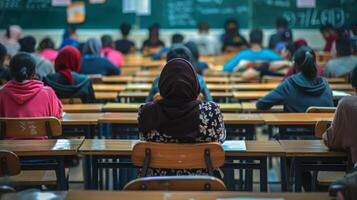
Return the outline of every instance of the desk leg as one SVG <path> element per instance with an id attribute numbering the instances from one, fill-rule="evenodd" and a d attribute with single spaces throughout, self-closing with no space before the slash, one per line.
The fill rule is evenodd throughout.
<path id="1" fill-rule="evenodd" d="M 93 156 L 92 159 L 92 186 L 91 184 L 92 188 L 93 189 L 98 190 L 98 162 L 99 160 L 97 156 Z"/>
<path id="2" fill-rule="evenodd" d="M 57 163 L 58 163 L 56 171 L 57 182 L 57 186 L 58 190 L 68 190 L 68 182 L 66 180 L 65 170 L 64 163 L 64 156 L 59 156 L 57 159 Z"/>
<path id="3" fill-rule="evenodd" d="M 268 175 L 267 170 L 268 170 L 267 163 L 267 159 L 268 158 L 264 157 L 260 159 L 260 191 L 263 192 L 267 192 L 268 188 L 268 180 L 267 173 Z"/>
<path id="4" fill-rule="evenodd" d="M 91 166 L 92 166 L 91 161 L 91 156 L 86 155 L 83 160 L 84 160 L 83 166 L 84 178 L 85 189 L 91 189 L 92 187 L 92 182 L 93 178 L 92 180 L 91 169 L 92 171 Z"/>
<path id="5" fill-rule="evenodd" d="M 281 178 L 281 188 L 282 192 L 286 192 L 287 190 L 288 179 L 286 178 L 288 177 L 287 174 L 287 170 L 286 157 L 280 157 L 280 162 Z"/>
<path id="6" fill-rule="evenodd" d="M 295 158 L 294 161 L 294 170 L 295 186 L 295 192 L 301 192 L 302 190 L 302 173 L 301 162 L 300 158 Z"/>

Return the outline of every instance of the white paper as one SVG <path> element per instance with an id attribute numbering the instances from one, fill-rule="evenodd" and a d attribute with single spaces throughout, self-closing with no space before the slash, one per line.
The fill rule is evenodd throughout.
<path id="1" fill-rule="evenodd" d="M 333 91 L 333 95 L 334 97 L 339 96 L 337 97 L 351 96 L 351 94 L 341 91 Z"/>
<path id="2" fill-rule="evenodd" d="M 122 3 L 123 14 L 124 13 L 135 13 L 136 11 L 136 7 L 137 1 L 135 0 L 123 0 Z"/>
<path id="3" fill-rule="evenodd" d="M 52 0 L 52 4 L 50 5 L 55 6 L 59 6 L 57 7 L 62 6 L 67 6 L 71 4 L 71 0 Z"/>
<path id="4" fill-rule="evenodd" d="M 298 0 L 296 1 L 297 5 L 297 8 L 315 8 L 316 6 L 316 0 Z"/>
<path id="5" fill-rule="evenodd" d="M 151 13 L 151 0 L 135 0 L 137 1 L 136 14 L 139 15 L 150 15 Z"/>
<path id="6" fill-rule="evenodd" d="M 246 144 L 244 140 L 227 140 L 229 141 L 225 141 L 222 145 L 223 149 L 226 151 L 246 151 Z"/>

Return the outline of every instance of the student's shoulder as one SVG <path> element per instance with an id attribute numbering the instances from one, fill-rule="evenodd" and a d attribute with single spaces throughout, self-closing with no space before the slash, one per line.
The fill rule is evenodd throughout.
<path id="1" fill-rule="evenodd" d="M 347 96 L 343 98 L 339 101 L 338 105 L 339 107 L 343 107 L 347 108 L 346 107 L 350 109 L 357 110 L 357 96 Z"/>
<path id="2" fill-rule="evenodd" d="M 202 101 L 199 105 L 200 110 L 205 112 L 206 111 L 220 111 L 220 106 L 216 103 L 212 101 Z"/>

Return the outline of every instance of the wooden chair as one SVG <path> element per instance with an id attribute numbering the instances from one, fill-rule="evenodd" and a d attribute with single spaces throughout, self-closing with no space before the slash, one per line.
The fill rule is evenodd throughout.
<path id="1" fill-rule="evenodd" d="M 61 99 L 62 104 L 82 104 L 82 100 L 79 98 L 65 98 Z"/>
<path id="2" fill-rule="evenodd" d="M 42 117 L 38 118 L 0 118 L 0 138 L 11 137 L 22 139 L 47 136 L 50 138 L 62 135 L 62 129 L 61 122 L 57 118 L 53 117 Z"/>
<path id="3" fill-rule="evenodd" d="M 218 168 L 224 164 L 225 156 L 224 150 L 220 144 L 216 143 L 204 143 L 182 144 L 168 144 L 162 143 L 144 142 L 140 142 L 135 145 L 133 149 L 131 159 L 134 166 L 142 167 L 142 172 L 143 176 L 146 176 L 149 168 L 174 169 L 202 169 L 206 168 L 210 176 L 213 176 L 213 172 L 215 168 Z"/>
<path id="4" fill-rule="evenodd" d="M 220 179 L 210 176 L 161 176 L 157 177 L 149 177 L 139 178 L 134 180 L 130 182 L 125 186 L 123 190 L 146 190 L 169 191 L 225 191 L 226 189 L 225 185 Z"/>
<path id="5" fill-rule="evenodd" d="M 14 176 L 20 174 L 21 170 L 20 160 L 16 154 L 10 151 L 2 150 L 0 150 L 0 177 L 3 177 L 3 181 L 1 181 L 0 186 L 0 196 L 5 193 L 14 192 L 16 191 L 12 188 L 6 185 L 10 182 L 7 177 L 10 176 Z"/>
<path id="6" fill-rule="evenodd" d="M 335 113 L 336 109 L 336 107 L 322 107 L 313 106 L 309 107 L 306 111 L 308 113 Z"/>

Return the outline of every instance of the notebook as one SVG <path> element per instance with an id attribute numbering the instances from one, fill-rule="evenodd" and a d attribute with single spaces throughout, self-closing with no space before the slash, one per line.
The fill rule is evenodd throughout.
<path id="1" fill-rule="evenodd" d="M 229 141 L 225 141 L 222 145 L 222 146 L 225 151 L 229 150 L 230 151 L 246 151 L 246 144 L 244 140 L 233 140 Z"/>

